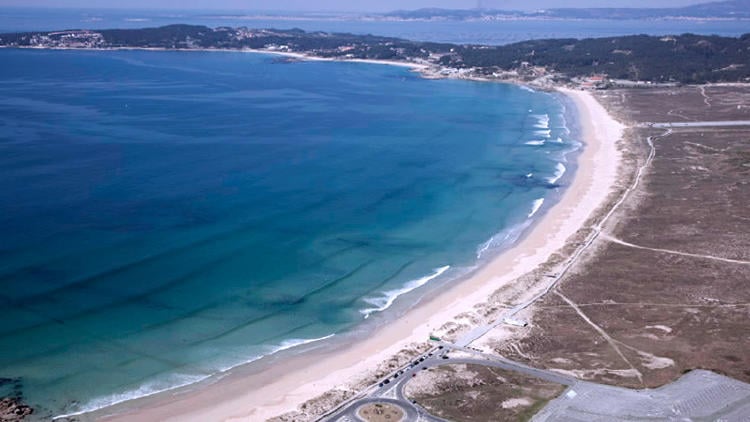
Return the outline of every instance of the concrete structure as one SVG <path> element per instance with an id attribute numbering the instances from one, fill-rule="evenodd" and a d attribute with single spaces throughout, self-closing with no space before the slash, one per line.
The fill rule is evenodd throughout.
<path id="1" fill-rule="evenodd" d="M 750 420 L 750 385 L 709 371 L 697 370 L 688 373 L 675 382 L 660 388 L 651 390 L 633 390 L 584 382 L 578 383 L 569 388 L 567 392 L 551 402 L 531 420 L 538 422 L 557 421 L 642 421 L 649 420 L 672 421 L 709 421 L 738 422 Z"/>

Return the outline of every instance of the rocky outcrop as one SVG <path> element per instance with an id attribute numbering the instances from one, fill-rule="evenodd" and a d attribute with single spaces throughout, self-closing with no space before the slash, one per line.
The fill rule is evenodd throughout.
<path id="1" fill-rule="evenodd" d="M 29 415 L 33 413 L 33 409 L 30 407 L 22 403 L 19 399 L 13 398 L 4 398 L 0 400 L 0 422 L 15 422 L 24 420 Z"/>

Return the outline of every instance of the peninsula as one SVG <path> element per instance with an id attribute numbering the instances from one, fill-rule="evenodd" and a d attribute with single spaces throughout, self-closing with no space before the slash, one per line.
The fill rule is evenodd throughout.
<path id="1" fill-rule="evenodd" d="M 571 83 L 600 88 L 611 86 L 629 86 L 641 84 L 691 84 L 713 82 L 750 82 L 750 33 L 736 38 L 687 34 L 671 36 L 627 36 L 606 38 L 533 40 L 501 46 L 465 45 L 412 41 L 382 36 L 288 30 L 196 26 L 192 25 L 171 25 L 157 28 L 96 30 L 68 30 L 62 31 L 0 34 L 0 47 L 21 48 L 78 49 L 142 49 L 260 51 L 285 54 L 300 58 L 318 58 L 336 60 L 374 60 L 416 66 L 424 76 L 432 78 L 457 78 L 504 81 L 520 81 L 536 87 L 551 88 L 558 84 Z"/>

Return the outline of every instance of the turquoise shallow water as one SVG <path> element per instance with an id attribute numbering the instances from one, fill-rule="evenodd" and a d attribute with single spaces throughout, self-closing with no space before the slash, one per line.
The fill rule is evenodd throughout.
<path id="1" fill-rule="evenodd" d="M 535 217 L 544 197 L 549 205 L 558 190 L 566 153 L 577 148 L 565 125 L 564 107 L 555 96 L 501 84 L 424 80 L 404 69 L 378 65 L 312 62 L 280 64 L 268 56 L 236 53 L 32 51 L 2 50 L 0 72 L 0 296 L 4 308 L 0 336 L 0 395 L 17 394 L 39 409 L 36 418 L 79 412 L 192 382 L 283 349 L 347 332 L 398 302 L 404 293 L 418 294 L 432 283 L 444 283 L 470 270 L 481 256 L 506 245 Z"/>

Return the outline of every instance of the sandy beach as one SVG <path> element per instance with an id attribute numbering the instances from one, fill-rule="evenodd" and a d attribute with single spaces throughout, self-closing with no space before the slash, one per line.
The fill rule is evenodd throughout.
<path id="1" fill-rule="evenodd" d="M 281 56 L 299 60 L 308 61 L 348 62 L 356 63 L 379 64 L 399 67 L 403 67 L 415 70 L 422 70 L 430 66 L 402 61 L 388 60 L 359 59 L 349 58 L 329 58 L 313 56 L 301 53 L 278 51 L 263 49 L 228 50 L 207 50 L 202 51 L 218 51 L 241 52 L 261 54 Z"/>
<path id="2" fill-rule="evenodd" d="M 294 410 L 301 404 L 334 388 L 339 388 L 377 368 L 379 364 L 411 343 L 426 341 L 431 333 L 458 315 L 486 301 L 492 294 L 545 262 L 549 256 L 563 247 L 568 239 L 578 231 L 597 208 L 605 204 L 616 183 L 621 156 L 616 145 L 622 134 L 623 126 L 614 120 L 589 92 L 560 89 L 576 106 L 585 146 L 578 156 L 577 169 L 572 181 L 560 199 L 519 243 L 494 259 L 468 279 L 451 286 L 406 312 L 404 316 L 384 326 L 362 341 L 336 350 L 314 350 L 304 355 L 292 357 L 264 370 L 252 372 L 239 368 L 210 385 L 185 392 L 166 393 L 106 409 L 110 413 L 120 413 L 103 419 L 117 421 L 260 421 Z M 529 297 L 539 290 L 529 289 Z"/>

